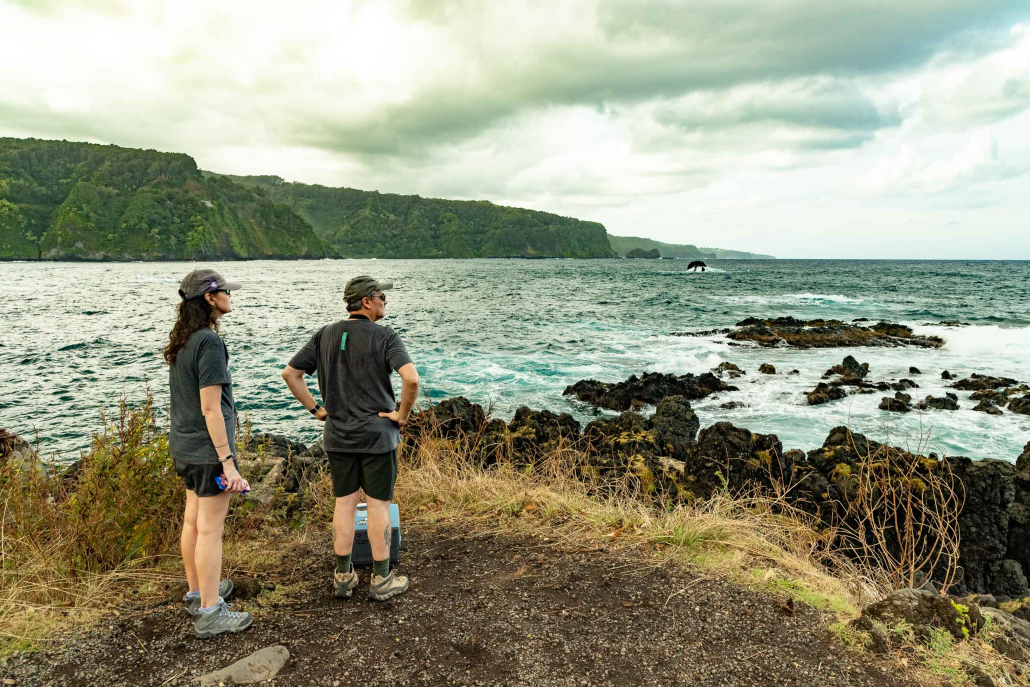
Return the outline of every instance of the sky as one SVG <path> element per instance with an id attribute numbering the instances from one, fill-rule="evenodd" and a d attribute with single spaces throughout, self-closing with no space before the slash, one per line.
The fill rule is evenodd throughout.
<path id="1" fill-rule="evenodd" d="M 480 199 L 602 222 L 610 233 L 800 258 L 915 258 L 1030 259 L 1030 0 L 538 0 L 198 1 L 0 0 L 0 40 L 7 65 L 0 73 L 0 136 L 77 140 L 187 153 L 207 170 L 236 174 L 275 174 L 292 181 L 446 198 Z"/>

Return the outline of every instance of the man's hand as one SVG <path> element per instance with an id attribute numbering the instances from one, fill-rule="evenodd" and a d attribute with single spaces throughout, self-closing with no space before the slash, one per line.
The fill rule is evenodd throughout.
<path id="1" fill-rule="evenodd" d="M 224 491 L 231 493 L 239 493 L 250 490 L 249 484 L 240 474 L 232 462 L 223 463 L 223 482 L 228 484 Z"/>
<path id="2" fill-rule="evenodd" d="M 408 419 L 405 415 L 403 418 L 399 411 L 394 411 L 392 412 L 379 412 L 379 417 L 388 418 L 397 424 L 400 429 L 402 430 Z"/>
<path id="3" fill-rule="evenodd" d="M 320 421 L 325 422 L 328 415 L 327 410 L 323 407 L 321 407 L 315 412 L 314 417 Z"/>

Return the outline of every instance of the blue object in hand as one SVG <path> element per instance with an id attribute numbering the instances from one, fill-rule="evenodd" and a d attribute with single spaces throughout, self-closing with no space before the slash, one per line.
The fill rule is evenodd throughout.
<path id="1" fill-rule="evenodd" d="M 223 491 L 227 488 L 227 482 L 223 481 L 222 477 L 223 476 L 219 475 L 214 477 L 214 480 L 219 489 Z M 244 494 L 249 493 L 250 489 L 244 490 L 239 493 Z"/>

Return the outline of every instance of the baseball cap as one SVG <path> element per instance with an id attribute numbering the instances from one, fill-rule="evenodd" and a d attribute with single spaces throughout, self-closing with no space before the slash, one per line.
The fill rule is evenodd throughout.
<path id="1" fill-rule="evenodd" d="M 384 291 L 393 288 L 393 282 L 385 282 L 379 281 L 368 275 L 362 275 L 353 278 L 346 284 L 344 297 L 347 303 L 353 303 L 359 301 L 363 298 L 371 295 L 376 291 Z"/>
<path id="2" fill-rule="evenodd" d="M 229 282 L 216 271 L 208 267 L 191 271 L 180 283 L 179 295 L 182 299 L 187 300 L 201 296 L 205 294 L 219 290 L 233 291 L 242 289 L 242 285 L 236 282 Z"/>

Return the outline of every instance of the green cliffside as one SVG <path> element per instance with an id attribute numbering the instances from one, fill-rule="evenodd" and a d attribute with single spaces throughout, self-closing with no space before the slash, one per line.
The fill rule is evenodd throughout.
<path id="1" fill-rule="evenodd" d="M 310 225 L 286 207 L 274 204 L 262 190 L 241 186 L 225 178 L 205 177 L 188 155 L 61 141 L 0 138 L 0 259 L 115 260 L 285 258 L 325 257 L 327 250 Z"/>
<path id="2" fill-rule="evenodd" d="M 568 258 L 616 258 L 603 225 L 539 211 L 500 206 L 487 201 L 463 201 L 425 198 L 415 195 L 401 195 L 287 182 L 276 176 L 230 176 L 231 180 L 252 187 L 265 189 L 275 202 L 288 205 L 313 226 L 320 237 L 344 257 L 415 258 L 561 257 Z"/>
<path id="3" fill-rule="evenodd" d="M 715 254 L 700 251 L 696 246 L 688 244 L 681 245 L 666 243 L 646 238 L 615 236 L 609 235 L 609 240 L 613 249 L 622 257 L 627 257 L 631 250 L 637 249 L 648 251 L 657 249 L 663 257 L 696 260 L 715 259 Z"/>

